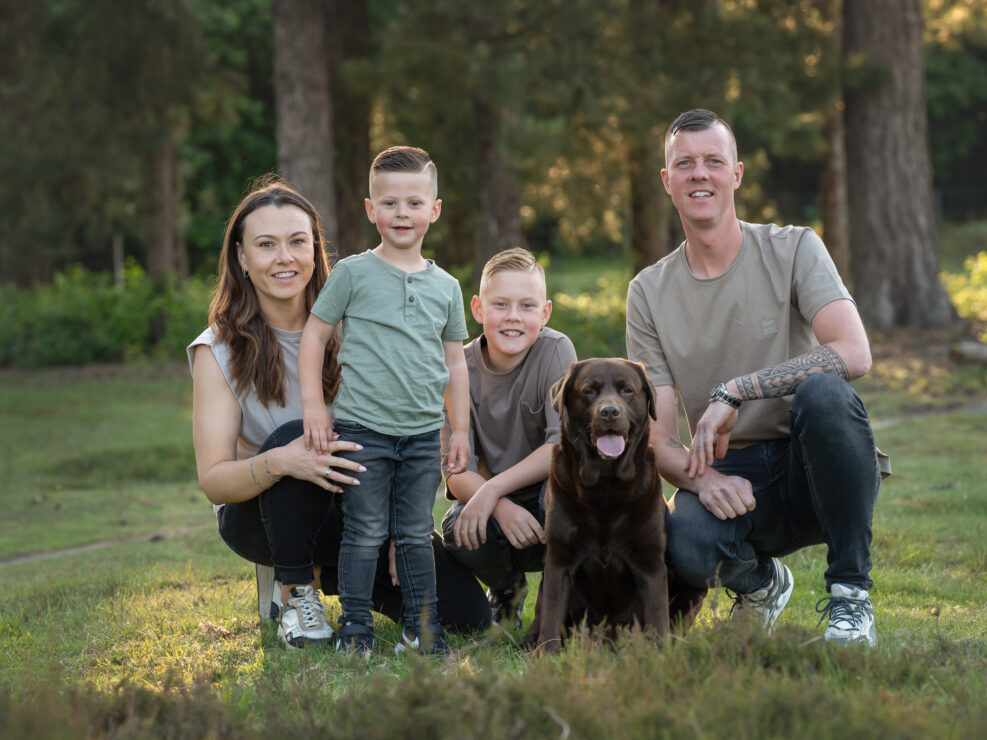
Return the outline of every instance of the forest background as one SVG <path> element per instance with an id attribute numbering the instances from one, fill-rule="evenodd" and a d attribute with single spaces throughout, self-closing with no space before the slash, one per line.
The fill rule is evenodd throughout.
<path id="1" fill-rule="evenodd" d="M 714 109 L 734 124 L 746 171 L 738 203 L 741 218 L 815 225 L 852 290 L 869 329 L 919 325 L 966 328 L 956 310 L 980 333 L 985 316 L 987 203 L 987 3 L 979 0 L 870 0 L 866 2 L 745 0 L 491 0 L 487 2 L 388 0 L 146 0 L 3 0 L 0 118 L 0 365 L 52 365 L 152 356 L 179 359 L 185 342 L 201 328 L 225 220 L 256 177 L 277 170 L 317 203 L 339 255 L 359 252 L 377 243 L 363 213 L 368 163 L 382 147 L 404 142 L 426 147 L 438 164 L 444 211 L 426 241 L 427 253 L 469 285 L 490 253 L 523 244 L 560 268 L 586 256 L 622 271 L 614 283 L 556 299 L 607 341 L 589 340 L 580 353 L 622 354 L 622 284 L 633 271 L 656 260 L 680 242 L 679 224 L 659 181 L 664 130 L 677 113 L 696 106 Z"/>

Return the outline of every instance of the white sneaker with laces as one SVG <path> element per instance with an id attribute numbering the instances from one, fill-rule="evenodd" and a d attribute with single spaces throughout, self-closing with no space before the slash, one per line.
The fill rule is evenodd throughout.
<path id="1" fill-rule="evenodd" d="M 841 645 L 860 644 L 873 647 L 877 642 L 873 605 L 866 590 L 858 587 L 844 584 L 832 584 L 829 595 L 817 602 L 816 611 L 821 613 L 820 624 L 828 615 L 829 622 L 823 638 Z"/>
<path id="2" fill-rule="evenodd" d="M 291 587 L 288 603 L 283 605 L 280 612 L 278 634 L 288 649 L 296 649 L 323 643 L 328 643 L 332 640 L 333 632 L 326 619 L 322 602 L 319 595 L 311 585 Z"/>
<path id="3" fill-rule="evenodd" d="M 758 620 L 766 633 L 770 634 L 775 623 L 788 602 L 793 591 L 794 583 L 790 569 L 777 559 L 772 557 L 774 573 L 772 580 L 767 587 L 745 594 L 732 594 L 733 602 L 730 614 L 731 619 L 751 617 Z"/>

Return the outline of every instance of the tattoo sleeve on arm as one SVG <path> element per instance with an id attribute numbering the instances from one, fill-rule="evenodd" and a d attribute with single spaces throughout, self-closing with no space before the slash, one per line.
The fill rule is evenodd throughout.
<path id="1" fill-rule="evenodd" d="M 810 375 L 820 373 L 830 373 L 849 381 L 849 372 L 841 356 L 829 345 L 823 345 L 782 363 L 736 379 L 741 400 L 781 397 L 794 393 L 800 383 Z"/>

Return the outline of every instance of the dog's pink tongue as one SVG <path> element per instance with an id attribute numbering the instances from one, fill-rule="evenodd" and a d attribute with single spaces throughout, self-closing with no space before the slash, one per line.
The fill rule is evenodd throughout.
<path id="1" fill-rule="evenodd" d="M 596 446 L 600 452 L 609 457 L 618 457 L 624 451 L 625 445 L 623 437 L 619 435 L 610 434 L 596 438 Z"/>

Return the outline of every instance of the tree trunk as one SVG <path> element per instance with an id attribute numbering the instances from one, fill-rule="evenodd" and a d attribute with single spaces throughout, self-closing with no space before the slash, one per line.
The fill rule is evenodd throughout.
<path id="1" fill-rule="evenodd" d="M 329 76 L 327 0 L 272 0 L 274 39 L 274 81 L 277 128 L 278 167 L 282 175 L 308 199 L 321 215 L 326 238 L 334 242 L 338 240 L 338 232 L 333 174 L 333 154 Z"/>
<path id="2" fill-rule="evenodd" d="M 158 281 L 170 273 L 182 279 L 187 271 L 187 259 L 179 253 L 185 246 L 178 238 L 180 213 L 178 171 L 178 147 L 171 134 L 166 132 L 159 148 L 150 154 L 146 172 L 147 180 L 144 222 L 146 230 L 147 268 L 149 277 Z"/>
<path id="3" fill-rule="evenodd" d="M 500 133 L 504 111 L 493 106 L 482 100 L 476 100 L 474 104 L 477 144 L 479 150 L 480 214 L 475 250 L 476 275 L 479 275 L 487 260 L 496 253 L 508 248 L 526 246 L 520 217 L 521 189 L 516 169 L 509 161 L 505 161 L 500 145 Z"/>
<path id="4" fill-rule="evenodd" d="M 360 80 L 354 80 L 346 67 L 347 62 L 369 59 L 373 52 L 367 0 L 329 0 L 328 42 L 330 58 L 330 88 L 332 92 L 332 137 L 335 147 L 335 187 L 338 228 L 337 251 L 340 258 L 365 251 L 373 245 L 374 229 L 367 219 L 363 200 L 367 196 L 369 166 L 372 159 L 369 138 L 371 107 L 371 87 Z"/>
<path id="5" fill-rule="evenodd" d="M 842 69 L 835 82 L 834 101 L 825 113 L 823 132 L 825 143 L 825 151 L 819 185 L 819 206 L 822 225 L 822 237 L 838 271 L 846 283 L 850 286 L 849 259 L 847 183 L 845 136 L 845 126 Z M 830 38 L 833 55 L 842 53 L 843 33 L 842 0 L 830 0 L 824 8 L 833 22 Z"/>
<path id="6" fill-rule="evenodd" d="M 871 0 L 870 2 L 844 2 L 844 47 L 847 60 L 866 58 L 863 68 L 847 72 L 846 130 L 850 240 L 855 298 L 864 321 L 871 327 L 922 325 L 946 326 L 958 318 L 939 280 L 932 191 L 932 171 L 924 90 L 921 10 L 919 0 Z"/>
<path id="7" fill-rule="evenodd" d="M 845 131 L 842 100 L 838 105 L 834 105 L 830 111 L 824 125 L 824 135 L 827 147 L 820 179 L 820 207 L 822 226 L 822 237 L 838 271 L 845 281 L 849 281 L 849 269 L 847 181 L 847 168 L 845 144 Z"/>
<path id="8" fill-rule="evenodd" d="M 659 174 L 662 162 L 661 145 L 658 132 L 653 129 L 636 138 L 629 147 L 630 217 L 631 244 L 634 255 L 633 275 L 653 263 L 670 252 L 670 240 L 667 226 L 668 216 L 664 191 Z"/>

